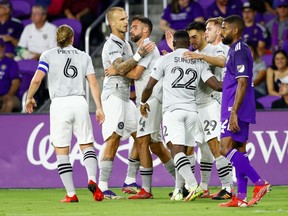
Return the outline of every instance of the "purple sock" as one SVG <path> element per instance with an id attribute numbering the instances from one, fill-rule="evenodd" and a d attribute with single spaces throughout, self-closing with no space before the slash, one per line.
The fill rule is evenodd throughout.
<path id="1" fill-rule="evenodd" d="M 237 197 L 242 200 L 244 200 L 247 196 L 247 190 L 248 178 L 244 175 L 242 174 L 236 169 L 237 184 L 238 188 Z"/>
<path id="2" fill-rule="evenodd" d="M 235 149 L 231 149 L 227 154 L 226 156 L 229 161 L 230 161 L 237 171 L 238 172 L 243 175 L 248 177 L 254 184 L 259 185 L 263 185 L 263 181 L 252 166 L 250 164 L 248 157 L 246 157 L 241 153 Z"/>

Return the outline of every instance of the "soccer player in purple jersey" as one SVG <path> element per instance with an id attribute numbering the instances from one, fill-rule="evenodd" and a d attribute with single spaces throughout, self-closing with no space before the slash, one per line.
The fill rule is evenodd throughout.
<path id="1" fill-rule="evenodd" d="M 226 63 L 226 70 L 224 70 L 223 91 L 222 97 L 221 118 L 222 125 L 221 128 L 221 135 L 220 150 L 222 155 L 227 157 L 236 169 L 238 191 L 237 196 L 230 201 L 226 203 L 219 204 L 220 207 L 235 207 L 252 206 L 258 203 L 266 193 L 270 191 L 271 185 L 262 179 L 250 164 L 247 153 L 245 150 L 245 146 L 248 138 L 249 126 L 250 123 L 255 123 L 255 117 L 256 111 L 254 97 L 254 92 L 252 79 L 253 73 L 252 75 L 253 60 L 248 46 L 242 41 L 241 36 L 245 25 L 242 18 L 237 15 L 231 15 L 223 20 L 221 34 L 223 43 L 230 46 Z M 253 198 L 248 203 L 246 200 L 248 177 L 255 185 Z"/>

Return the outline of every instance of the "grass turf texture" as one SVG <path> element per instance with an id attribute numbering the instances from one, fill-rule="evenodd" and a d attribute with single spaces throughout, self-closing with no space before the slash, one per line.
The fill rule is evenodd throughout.
<path id="1" fill-rule="evenodd" d="M 77 189 L 77 195 L 79 199 L 79 203 L 62 203 L 58 202 L 66 195 L 64 189 L 0 189 L 0 215 L 3 216 L 58 216 L 62 215 L 79 216 L 93 215 L 102 216 L 158 216 L 199 215 L 220 216 L 231 215 L 235 216 L 240 215 L 259 215 L 263 216 L 270 215 L 288 215 L 288 186 L 273 186 L 271 192 L 263 198 L 261 202 L 254 207 L 246 208 L 221 208 L 217 205 L 222 202 L 209 199 L 197 199 L 192 202 L 180 202 L 170 201 L 168 194 L 173 188 L 153 188 L 154 199 L 146 200 L 105 200 L 101 202 L 94 202 L 92 195 L 88 189 Z M 112 191 L 127 198 L 129 196 L 122 194 L 121 189 L 116 188 Z M 251 200 L 253 187 L 249 187 L 248 192 L 248 199 Z M 217 192 L 218 188 L 213 187 L 209 190 L 212 192 Z"/>

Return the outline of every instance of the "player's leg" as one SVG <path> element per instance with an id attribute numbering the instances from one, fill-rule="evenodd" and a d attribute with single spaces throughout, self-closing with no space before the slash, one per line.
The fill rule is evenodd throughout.
<path id="1" fill-rule="evenodd" d="M 132 194 L 139 192 L 141 186 L 137 185 L 136 180 L 137 173 L 139 169 L 140 165 L 140 160 L 139 155 L 137 149 L 136 142 L 137 144 L 136 138 L 134 133 L 134 137 L 132 134 L 134 141 L 129 154 L 127 171 L 126 173 L 126 177 L 123 185 L 122 190 L 123 193 Z"/>
<path id="2" fill-rule="evenodd" d="M 162 142 L 163 141 L 158 141 L 160 142 L 151 142 L 150 145 L 150 149 L 152 152 L 154 154 L 160 159 L 169 174 L 170 173 L 175 179 L 175 168 L 173 159 L 171 156 L 171 155 L 170 151 L 166 148 Z"/>
<path id="3" fill-rule="evenodd" d="M 255 184 L 254 195 L 252 199 L 248 205 L 251 206 L 259 202 L 266 193 L 269 192 L 271 185 L 263 180 L 258 174 L 244 155 L 233 147 L 236 145 L 235 143 L 244 145 L 248 138 L 249 124 L 245 122 L 238 120 L 238 124 L 241 129 L 238 133 L 233 133 L 227 130 L 227 127 L 223 127 L 224 131 L 221 135 L 220 149 L 220 153 L 228 158 L 235 168 L 240 174 L 248 177 Z M 229 124 L 227 120 L 224 124 L 227 123 L 228 126 Z"/>

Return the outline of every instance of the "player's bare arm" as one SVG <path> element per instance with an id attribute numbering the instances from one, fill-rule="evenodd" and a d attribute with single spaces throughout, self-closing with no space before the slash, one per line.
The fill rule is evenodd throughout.
<path id="1" fill-rule="evenodd" d="M 225 66 L 225 62 L 226 60 L 225 56 L 211 56 L 202 54 L 189 51 L 188 51 L 184 53 L 184 58 L 187 59 L 199 59 L 204 61 L 214 66 L 217 66 L 223 68 Z"/>
<path id="2" fill-rule="evenodd" d="M 92 96 L 96 105 L 96 121 L 99 121 L 99 125 L 100 125 L 104 122 L 105 118 L 105 116 L 102 108 L 101 97 L 101 91 L 99 87 L 97 79 L 95 74 L 91 74 L 87 76 L 87 80 L 88 80 L 91 91 Z"/>
<path id="3" fill-rule="evenodd" d="M 205 83 L 206 84 L 211 88 L 215 90 L 215 91 L 222 92 L 222 82 L 217 80 L 218 79 L 214 76 L 210 77 Z"/>
<path id="4" fill-rule="evenodd" d="M 118 74 L 123 75 L 127 73 L 133 69 L 141 59 L 151 52 L 156 47 L 155 42 L 151 42 L 151 41 L 145 45 L 142 43 L 138 50 L 138 52 L 130 59 L 126 61 L 123 61 L 123 60 L 119 58 L 114 61 L 113 64 L 117 70 Z"/>
<path id="5" fill-rule="evenodd" d="M 34 98 L 33 98 L 35 94 L 39 88 L 42 81 L 46 74 L 42 71 L 41 70 L 37 70 L 34 75 L 31 81 L 28 92 L 25 104 L 25 111 L 29 113 L 32 113 L 34 109 L 34 107 L 37 107 L 37 104 Z"/>
<path id="6" fill-rule="evenodd" d="M 144 90 L 142 94 L 140 105 L 140 111 L 142 116 L 147 118 L 148 116 L 148 111 L 150 111 L 150 108 L 148 104 L 146 103 L 147 101 L 150 97 L 153 91 L 154 86 L 157 84 L 158 80 L 157 80 L 152 77 L 150 77 L 150 78 L 147 85 Z"/>
<path id="7" fill-rule="evenodd" d="M 143 66 L 139 65 L 138 65 L 130 71 L 124 75 L 123 76 L 129 79 L 138 80 L 142 75 L 145 69 Z M 109 67 L 110 68 L 105 69 L 104 74 L 105 72 L 105 76 L 111 76 L 120 75 L 117 72 L 117 71 L 113 65 Z"/>
<path id="8" fill-rule="evenodd" d="M 239 131 L 240 129 L 238 123 L 238 117 L 237 113 L 242 104 L 243 100 L 245 96 L 248 83 L 248 81 L 247 77 L 241 77 L 237 79 L 238 84 L 235 96 L 234 104 L 233 104 L 230 116 L 229 125 L 229 130 L 230 130 L 235 133 Z"/>

